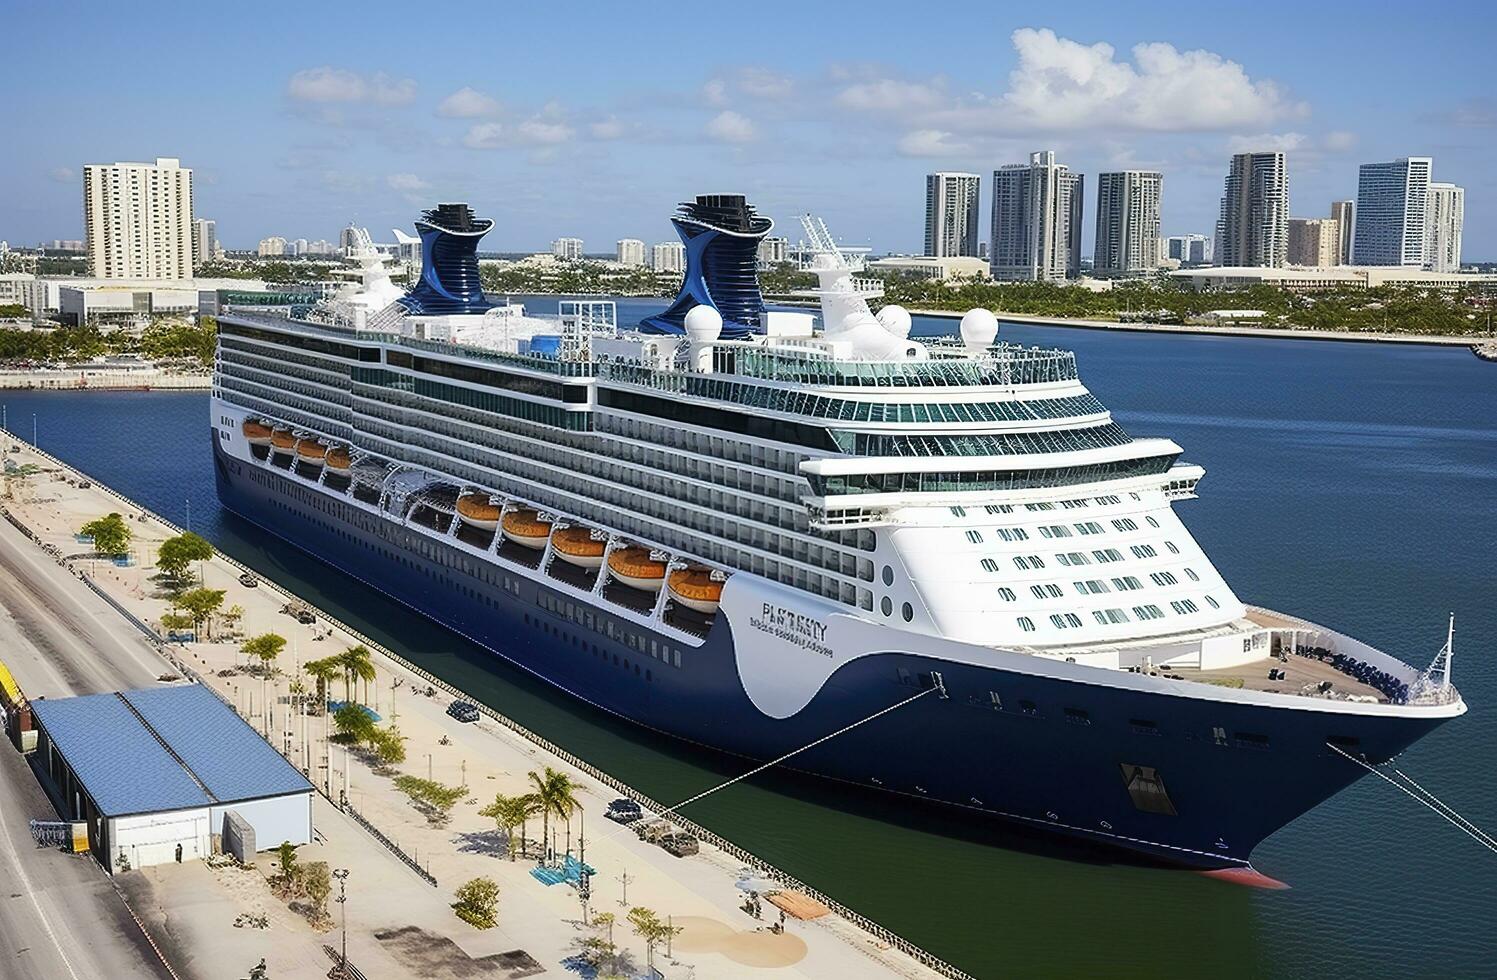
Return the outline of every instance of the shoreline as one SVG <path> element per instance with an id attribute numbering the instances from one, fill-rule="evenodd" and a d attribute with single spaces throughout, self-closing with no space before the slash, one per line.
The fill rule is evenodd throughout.
<path id="1" fill-rule="evenodd" d="M 832 935 L 822 937 L 842 946 L 846 953 L 860 954 L 891 973 L 906 977 L 919 976 L 923 970 L 955 980 L 975 980 L 969 974 L 838 902 L 736 844 L 681 815 L 496 710 L 293 593 L 269 577 L 216 548 L 209 564 L 222 563 L 232 573 L 247 572 L 255 576 L 262 595 L 269 593 L 312 610 L 321 624 L 331 627 L 364 646 L 395 669 L 391 674 L 403 673 L 454 698 L 474 703 L 486 720 L 495 723 L 507 737 L 522 742 L 529 754 L 544 753 L 550 761 L 577 771 L 611 793 L 632 798 L 649 813 L 671 812 L 670 822 L 701 840 L 704 859 L 729 869 L 739 863 L 791 890 L 800 892 L 825 905 L 833 915 L 820 926 Z M 107 595 L 102 585 L 86 574 L 84 583 L 113 606 L 134 629 L 146 635 L 183 675 L 214 686 L 218 678 L 203 653 L 163 641 L 156 631 L 126 607 L 140 597 Z M 179 535 L 181 528 L 65 461 L 25 443 L 22 450 L 91 485 L 88 492 L 124 505 L 164 531 Z M 331 806 L 342 809 L 333 800 L 337 780 L 331 756 L 324 776 L 313 776 L 313 782 Z M 14 524 L 21 519 L 12 503 L 4 516 Z M 187 666 L 188 659 L 199 662 L 199 670 Z M 15 433 L 4 432 L 8 437 L 21 441 Z M 707 849 L 718 852 L 714 860 Z"/>
<path id="2" fill-rule="evenodd" d="M 73 375 L 61 372 L 0 371 L 0 390 L 38 391 L 49 390 L 147 391 L 156 390 L 209 390 L 212 386 L 211 374 L 161 374 L 144 377 L 125 376 Z"/>

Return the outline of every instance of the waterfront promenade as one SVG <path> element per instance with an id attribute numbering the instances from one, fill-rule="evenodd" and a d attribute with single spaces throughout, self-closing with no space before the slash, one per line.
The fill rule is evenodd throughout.
<path id="1" fill-rule="evenodd" d="M 118 372 L 83 372 L 63 370 L 40 370 L 32 371 L 0 370 L 0 389 L 59 390 L 97 389 L 102 390 L 205 390 L 211 389 L 211 375 L 205 372 L 200 374 L 162 373 L 122 371 Z"/>
<path id="2" fill-rule="evenodd" d="M 238 565 L 218 555 L 198 569 L 204 586 L 227 591 L 224 606 L 243 609 L 232 638 L 165 646 L 161 660 L 148 636 L 168 607 L 152 578 L 155 549 L 177 530 L 98 486 L 78 487 L 79 475 L 24 446 L 10 456 L 31 474 L 8 478 L 4 505 L 10 520 L 0 526 L 0 551 L 30 555 L 3 571 L 20 579 L 33 579 L 42 566 L 68 586 L 48 589 L 56 602 L 94 602 L 84 618 L 110 633 L 115 643 L 77 643 L 99 659 L 74 681 L 59 676 L 48 643 L 12 665 L 28 694 L 56 695 L 139 684 L 154 658 L 162 674 L 178 673 L 177 666 L 209 683 L 313 779 L 321 792 L 313 814 L 319 838 L 300 857 L 349 868 L 349 957 L 369 976 L 509 976 L 493 958 L 521 949 L 551 973 L 563 975 L 595 929 L 584 925 L 578 895 L 566 884 L 546 886 L 530 874 L 534 860 L 507 861 L 502 836 L 478 811 L 498 793 L 524 793 L 529 772 L 551 765 L 576 780 L 585 817 L 571 826 L 574 848 L 585 830 L 587 863 L 595 868 L 591 912 L 615 914 L 614 937 L 627 975 L 643 974 L 646 950 L 624 921 L 629 906 L 646 906 L 684 929 L 669 949 L 656 949 L 655 965 L 664 977 L 931 977 L 937 974 L 897 948 L 895 936 L 876 936 L 835 913 L 806 923 L 790 918 L 785 934 L 770 933 L 772 906 L 757 920 L 738 908 L 745 895 L 734 886 L 745 857 L 706 843 L 696 857 L 676 858 L 602 818 L 608 802 L 621 793 L 604 775 L 491 716 L 465 726 L 446 715 L 451 696 L 416 668 L 375 648 L 376 675 L 367 703 L 406 737 L 407 760 L 397 770 L 470 790 L 444 826 L 431 823 L 360 757 L 322 739 L 322 719 L 290 715 L 282 702 L 302 663 L 369 641 L 321 616 L 304 626 L 282 611 L 289 598 L 268 582 L 245 588 Z M 328 964 L 321 947 L 339 934 L 319 935 L 271 893 L 265 875 L 215 869 L 199 864 L 148 869 L 122 876 L 121 885 L 182 976 L 222 977 L 225 968 L 246 970 L 265 955 L 273 976 L 322 975 Z M 112 511 L 122 513 L 132 530 L 135 565 L 126 568 L 92 558 L 72 537 L 78 525 Z M 447 907 L 458 884 L 484 874 L 500 884 L 498 927 L 482 933 L 458 921 Z M 272 685 L 241 671 L 240 637 L 276 632 L 289 640 L 276 664 L 282 675 Z M 430 877 L 412 871 L 338 805 L 345 794 L 349 803 Z M 232 926 L 238 915 L 266 916 L 268 930 Z M 262 854 L 259 867 L 268 871 L 274 857 Z M 42 546 L 50 545 L 63 559 L 56 563 Z M 89 661 L 75 650 L 66 662 Z M 104 665 L 135 663 L 127 672 Z"/>

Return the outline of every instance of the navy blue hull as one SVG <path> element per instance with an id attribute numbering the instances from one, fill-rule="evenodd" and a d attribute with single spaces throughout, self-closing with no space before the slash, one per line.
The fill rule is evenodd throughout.
<path id="1" fill-rule="evenodd" d="M 774 758 L 918 693 L 920 680 L 939 670 L 947 696 L 933 693 L 795 757 L 791 766 L 817 775 L 963 807 L 1141 852 L 1157 859 L 1202 868 L 1244 866 L 1257 842 L 1357 779 L 1365 771 L 1326 747 L 1329 738 L 1376 762 L 1393 757 L 1441 722 L 1442 718 L 1374 717 L 1221 702 L 1072 682 L 1009 670 L 966 665 L 895 650 L 859 657 L 838 670 L 804 710 L 782 721 L 767 717 L 752 704 L 739 677 L 735 642 L 726 616 L 717 616 L 702 645 L 694 647 L 615 615 L 617 608 L 598 596 L 586 607 L 593 629 L 579 624 L 584 601 L 566 590 L 551 589 L 541 572 L 494 564 L 478 576 L 463 570 L 479 563 L 470 551 L 386 520 L 273 468 L 223 455 L 214 443 L 219 497 L 228 509 L 599 709 L 678 738 L 755 759 Z"/>

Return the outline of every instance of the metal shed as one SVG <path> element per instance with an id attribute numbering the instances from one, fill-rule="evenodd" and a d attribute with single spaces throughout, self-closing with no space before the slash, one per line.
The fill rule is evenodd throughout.
<path id="1" fill-rule="evenodd" d="M 272 849 L 284 841 L 303 845 L 312 839 L 311 800 L 311 783 L 215 694 L 199 684 L 32 702 L 38 735 L 38 766 L 50 777 L 63 817 L 88 822 L 91 849 L 110 872 L 174 861 L 180 845 L 183 860 L 209 854 L 231 810 L 252 826 L 260 848 Z"/>

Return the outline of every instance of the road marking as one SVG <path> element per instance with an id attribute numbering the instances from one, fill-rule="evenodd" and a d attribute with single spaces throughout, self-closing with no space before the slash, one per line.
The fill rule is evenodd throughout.
<path id="1" fill-rule="evenodd" d="M 22 865 L 9 833 L 6 821 L 0 819 L 0 835 L 3 839 L 9 864 L 14 868 L 36 913 L 44 928 L 48 937 L 56 948 L 59 956 L 73 980 L 81 980 L 68 958 L 64 949 L 47 916 L 42 908 L 30 879 Z"/>

